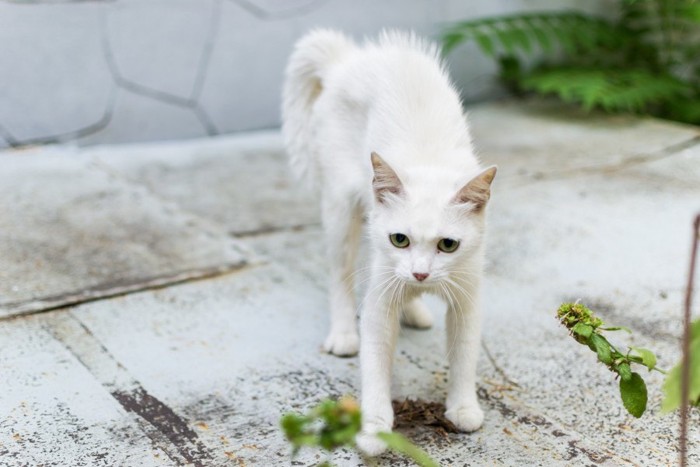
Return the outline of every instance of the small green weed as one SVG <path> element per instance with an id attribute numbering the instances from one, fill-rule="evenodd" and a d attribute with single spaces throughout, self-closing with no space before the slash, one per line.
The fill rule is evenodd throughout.
<path id="1" fill-rule="evenodd" d="M 568 328 L 572 336 L 579 343 L 587 346 L 597 354 L 598 360 L 619 376 L 619 389 L 623 404 L 629 413 L 638 418 L 643 414 L 646 409 L 648 397 L 647 387 L 640 374 L 632 371 L 632 365 L 641 365 L 650 370 L 664 371 L 656 367 L 656 356 L 652 351 L 643 348 L 631 347 L 626 353 L 622 353 L 603 336 L 602 331 L 612 331 L 623 330 L 630 332 L 626 327 L 605 327 L 603 321 L 594 315 L 590 309 L 580 303 L 566 303 L 561 305 L 557 312 L 557 316 L 560 322 Z"/>
<path id="2" fill-rule="evenodd" d="M 361 428 L 361 411 L 358 403 L 352 397 L 342 397 L 336 401 L 328 399 L 323 401 L 306 414 L 290 413 L 283 416 L 281 420 L 281 425 L 285 435 L 292 445 L 292 456 L 296 455 L 302 447 L 315 447 L 330 453 L 339 448 L 347 448 L 357 450 L 355 439 Z M 399 433 L 378 433 L 378 437 L 385 442 L 390 450 L 408 457 L 422 467 L 438 467 L 437 463 L 430 456 Z M 329 460 L 324 460 L 317 467 L 328 467 L 332 465 Z"/>
<path id="3" fill-rule="evenodd" d="M 700 407 L 700 318 L 691 324 L 691 337 L 689 357 L 690 361 L 689 394 L 689 403 L 693 406 Z M 669 372 L 662 388 L 665 395 L 661 408 L 662 412 L 667 413 L 679 408 L 681 403 L 681 360 Z"/>

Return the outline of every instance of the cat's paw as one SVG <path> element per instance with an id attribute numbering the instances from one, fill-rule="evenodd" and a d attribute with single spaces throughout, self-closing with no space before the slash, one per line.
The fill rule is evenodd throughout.
<path id="1" fill-rule="evenodd" d="M 387 450 L 387 445 L 375 435 L 377 433 L 368 433 L 363 431 L 356 436 L 356 443 L 361 452 L 366 455 L 372 457 L 377 456 L 383 453 Z"/>
<path id="2" fill-rule="evenodd" d="M 448 409 L 445 413 L 446 418 L 452 422 L 459 429 L 464 432 L 472 432 L 477 430 L 482 426 L 484 419 L 484 413 L 477 403 L 476 402 L 466 405 L 462 405 L 454 408 Z"/>
<path id="3" fill-rule="evenodd" d="M 323 351 L 337 356 L 344 357 L 350 357 L 356 355 L 359 349 L 359 336 L 357 332 L 331 332 L 327 337 L 323 345 Z"/>
<path id="4" fill-rule="evenodd" d="M 418 300 L 414 300 L 405 307 L 401 316 L 401 322 L 407 326 L 418 329 L 427 329 L 432 327 L 434 319 L 432 313 L 422 301 Z"/>

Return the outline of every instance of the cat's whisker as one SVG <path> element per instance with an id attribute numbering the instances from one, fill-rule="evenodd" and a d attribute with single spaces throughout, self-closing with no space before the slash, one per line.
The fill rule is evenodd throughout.
<path id="1" fill-rule="evenodd" d="M 471 279 L 480 279 L 481 275 L 474 272 L 470 270 L 451 270 L 448 275 L 452 277 L 457 277 L 471 284 Z"/>
<path id="2" fill-rule="evenodd" d="M 443 283 L 441 284 L 446 292 L 449 299 L 448 308 L 447 313 L 451 313 L 457 320 L 464 320 L 464 315 L 461 308 L 461 303 L 450 286 Z M 450 359 L 457 345 L 457 338 L 455 332 L 452 336 L 451 342 L 448 343 L 447 350 L 447 355 Z M 449 330 L 448 333 L 449 336 Z"/>
<path id="3" fill-rule="evenodd" d="M 465 288 L 457 282 L 449 278 L 445 280 L 455 289 L 456 293 L 457 292 L 469 303 L 471 307 L 476 306 L 475 301 L 473 295 Z"/>
<path id="4" fill-rule="evenodd" d="M 462 311 L 462 304 L 456 292 L 460 291 L 455 289 L 457 288 L 455 282 L 448 278 L 444 281 L 447 283 L 446 288 L 451 296 L 453 300 L 452 301 L 453 309 L 461 313 Z"/>
<path id="5" fill-rule="evenodd" d="M 479 271 L 475 271 L 471 268 L 453 268 L 449 271 L 454 272 L 463 273 L 475 276 L 480 276 Z"/>
<path id="6" fill-rule="evenodd" d="M 458 272 L 452 272 L 448 275 L 453 278 L 457 278 L 471 284 L 473 280 L 479 280 L 481 276 L 464 273 Z"/>
<path id="7" fill-rule="evenodd" d="M 366 302 L 369 298 L 375 291 L 384 287 L 389 283 L 397 279 L 395 276 L 391 276 L 374 285 L 371 289 L 366 292 L 363 299 L 360 304 L 360 310 L 365 306 Z M 379 302 L 383 293 L 378 297 L 377 302 Z"/>
<path id="8" fill-rule="evenodd" d="M 388 305 L 386 308 L 387 318 L 388 320 L 394 319 L 392 316 L 392 312 L 397 314 L 401 311 L 398 307 L 398 298 L 397 294 L 402 287 L 403 282 L 400 278 L 396 277 L 394 282 L 392 282 Z"/>
<path id="9" fill-rule="evenodd" d="M 372 278 L 371 276 L 367 276 L 369 277 L 365 277 L 360 281 L 355 284 L 355 287 L 358 288 L 365 285 L 365 284 L 369 282 Z M 380 273 L 376 274 L 377 277 L 380 278 L 388 276 L 394 276 L 393 271 L 387 271 Z"/>
<path id="10" fill-rule="evenodd" d="M 357 268 L 352 272 L 347 275 L 347 277 L 353 277 L 368 271 L 379 271 L 383 270 L 387 271 L 391 271 L 394 269 L 390 266 L 376 265 L 369 265 Z"/>
<path id="11" fill-rule="evenodd" d="M 396 304 L 398 312 L 398 313 L 402 313 L 405 307 L 405 288 L 406 284 L 405 281 L 400 281 L 398 287 L 397 303 Z"/>
<path id="12" fill-rule="evenodd" d="M 387 319 L 392 319 L 391 317 L 392 311 L 396 309 L 394 304 L 396 297 L 396 293 L 400 285 L 397 280 L 393 282 L 392 281 L 388 304 L 386 308 Z M 399 311 L 401 310 L 396 310 Z"/>
<path id="13" fill-rule="evenodd" d="M 368 282 L 372 277 L 373 275 L 379 278 L 390 276 L 394 274 L 393 268 L 386 268 L 382 270 L 378 268 L 369 268 L 364 271 L 358 271 L 351 276 L 347 281 L 352 281 L 354 288 L 361 286 Z M 357 281 L 357 277 L 361 277 L 361 279 Z"/>
<path id="14" fill-rule="evenodd" d="M 374 286 L 371 290 L 366 293 L 361 305 L 362 309 L 367 305 L 367 301 L 378 289 L 382 288 L 384 289 L 377 298 L 375 305 L 379 305 L 382 303 L 382 299 L 387 292 L 392 290 L 395 286 L 400 280 L 397 276 L 393 275 L 387 279 L 386 279 Z M 389 309 L 387 307 L 387 314 L 389 313 Z"/>
<path id="15" fill-rule="evenodd" d="M 393 272 L 394 268 L 387 266 L 374 266 L 370 265 L 365 267 L 359 268 L 352 272 L 347 275 L 344 279 L 344 281 L 354 281 L 358 276 L 363 275 L 363 279 L 360 283 L 365 282 L 371 278 L 371 274 L 367 274 L 367 272 L 375 271 L 378 275 L 389 274 Z"/>
<path id="16" fill-rule="evenodd" d="M 447 287 L 443 281 L 441 281 L 438 283 L 440 290 L 440 296 L 445 300 L 447 307 L 447 312 L 448 314 L 453 306 L 453 299 Z M 447 342 L 447 355 L 449 355 L 452 344 L 453 343 Z"/>

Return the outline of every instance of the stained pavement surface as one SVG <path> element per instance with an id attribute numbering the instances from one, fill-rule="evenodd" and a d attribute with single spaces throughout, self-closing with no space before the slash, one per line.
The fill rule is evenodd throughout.
<path id="1" fill-rule="evenodd" d="M 0 152 L 0 465 L 290 465 L 289 450 L 277 426 L 282 412 L 311 408 L 320 398 L 358 393 L 358 359 L 338 359 L 319 352 L 327 324 L 325 268 L 316 199 L 300 191 L 289 177 L 279 135 L 273 132 L 185 142 L 81 149 L 52 147 Z M 599 312 L 604 321 L 631 327 L 635 334 L 614 336 L 615 343 L 655 349 L 661 367 L 670 367 L 679 357 L 680 320 L 692 217 L 700 208 L 700 129 L 649 119 L 587 115 L 547 103 L 497 102 L 474 107 L 470 112 L 475 143 L 486 163 L 500 165 L 489 213 L 488 257 L 484 295 L 484 348 L 479 363 L 479 396 L 486 413 L 485 427 L 473 434 L 443 434 L 422 425 L 402 431 L 445 465 L 669 465 L 677 461 L 677 415 L 659 414 L 661 375 L 644 374 L 650 389 L 650 409 L 640 420 L 629 416 L 621 406 L 612 374 L 596 362 L 592 353 L 570 339 L 552 316 L 561 301 L 580 299 Z M 440 319 L 430 331 L 402 330 L 396 355 L 394 397 L 442 401 L 446 393 L 445 324 Z M 337 465 L 364 465 L 355 453 L 341 452 L 333 459 Z M 690 439 L 700 439 L 700 415 L 694 412 Z M 380 458 L 380 465 L 410 465 L 392 454 Z M 320 461 L 314 452 L 301 452 L 300 466 Z M 700 463 L 700 445 L 692 442 L 690 463 Z M 441 303 L 433 300 L 434 313 L 444 314 Z"/>

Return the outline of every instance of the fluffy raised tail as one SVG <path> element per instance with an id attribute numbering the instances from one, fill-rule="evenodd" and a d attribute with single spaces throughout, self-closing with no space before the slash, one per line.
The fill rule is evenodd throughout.
<path id="1" fill-rule="evenodd" d="M 313 132 L 311 126 L 311 120 L 313 105 L 323 89 L 324 74 L 332 64 L 337 62 L 355 47 L 354 43 L 340 32 L 326 29 L 317 29 L 303 36 L 297 43 L 287 65 L 283 90 L 282 117 L 282 131 L 292 170 L 299 180 L 303 179 L 313 186 L 316 178 L 314 157 L 312 147 Z"/>

